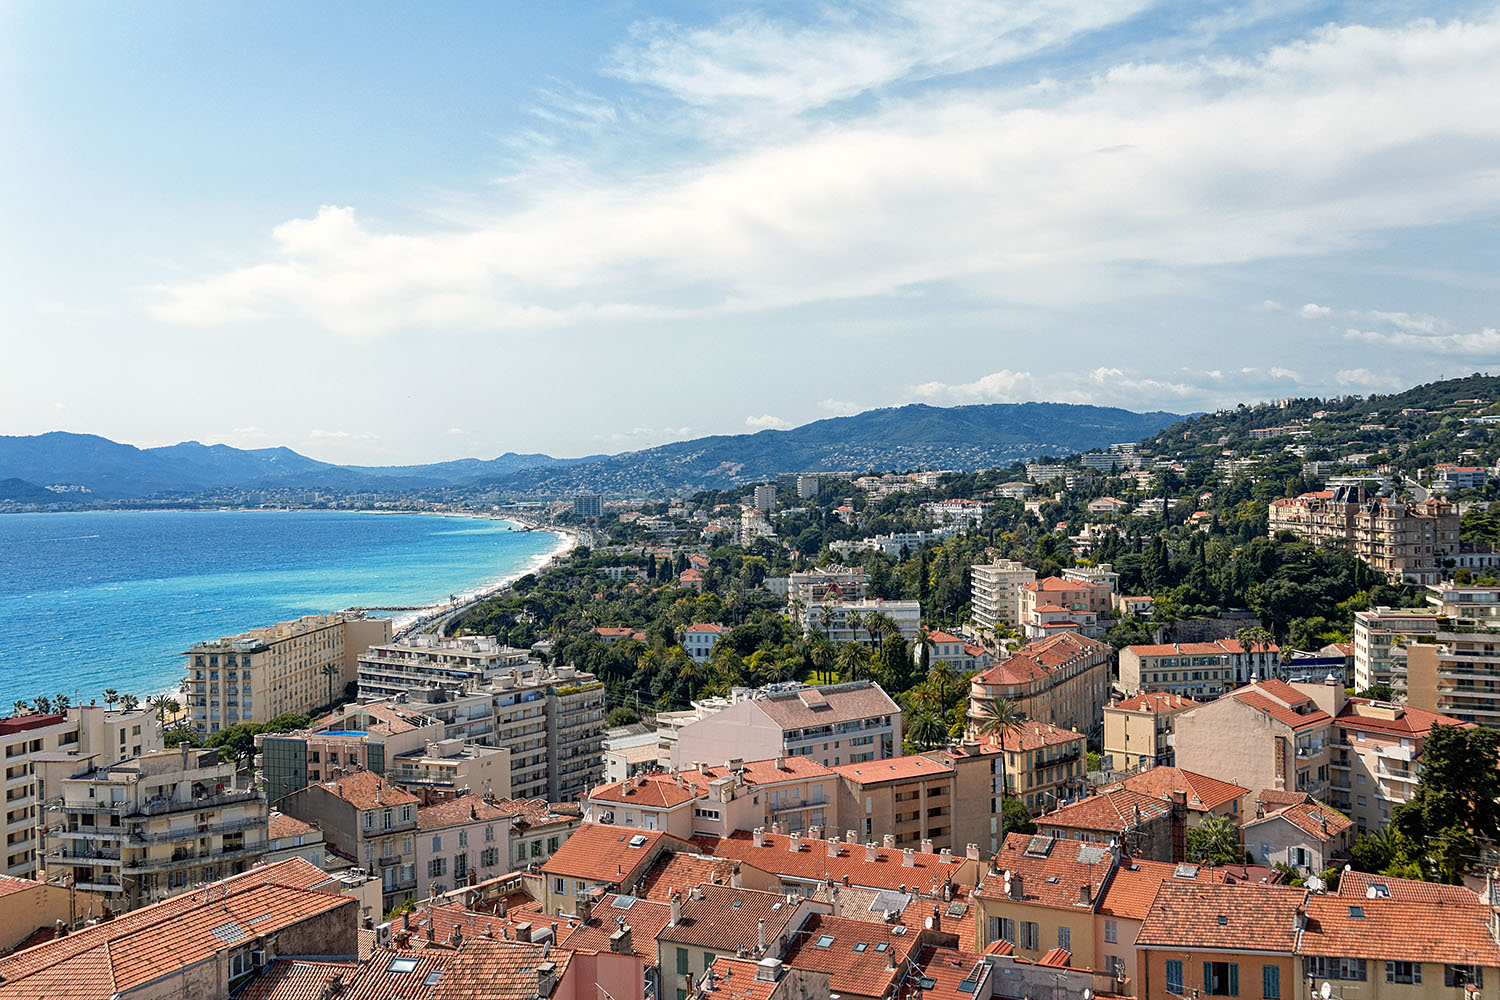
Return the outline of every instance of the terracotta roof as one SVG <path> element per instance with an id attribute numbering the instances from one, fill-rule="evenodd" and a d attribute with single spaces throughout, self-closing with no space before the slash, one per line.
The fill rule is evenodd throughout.
<path id="1" fill-rule="evenodd" d="M 318 833 L 317 828 L 294 817 L 283 813 L 277 810 L 273 810 L 269 813 L 268 824 L 268 839 L 272 841 Z"/>
<path id="2" fill-rule="evenodd" d="M 537 966 L 544 962 L 553 962 L 558 982 L 564 978 L 572 955 L 569 951 L 554 949 L 547 955 L 540 945 L 480 937 L 467 941 L 457 952 L 432 992 L 431 1000 L 535 1000 L 537 993 Z"/>
<path id="3" fill-rule="evenodd" d="M 1271 869 L 1246 865 L 1208 866 L 1193 864 L 1176 864 L 1139 859 L 1131 859 L 1117 869 L 1099 904 L 1098 911 L 1101 915 L 1137 920 L 1144 920 L 1161 885 L 1171 880 L 1206 883 L 1210 881 L 1225 883 L 1248 882 L 1261 882 L 1273 874 Z"/>
<path id="4" fill-rule="evenodd" d="M 1291 953 L 1296 945 L 1295 913 L 1310 893 L 1304 889 L 1254 884 L 1230 884 L 1170 881 L 1161 884 L 1137 935 L 1137 946 L 1209 951 L 1226 949 Z"/>
<path id="5" fill-rule="evenodd" d="M 1257 819 L 1248 820 L 1243 824 L 1245 829 L 1275 820 L 1283 820 L 1290 823 L 1309 837 L 1324 843 L 1330 842 L 1354 825 L 1352 820 L 1337 810 L 1323 804 L 1314 802 L 1284 806 Z"/>
<path id="6" fill-rule="evenodd" d="M 620 927 L 617 918 L 624 917 L 625 925 L 631 928 L 631 951 L 654 966 L 657 953 L 655 943 L 658 935 L 670 919 L 670 906 L 666 903 L 607 893 L 595 906 L 588 922 L 571 924 L 572 929 L 563 936 L 558 946 L 574 951 L 611 952 L 610 938 Z"/>
<path id="7" fill-rule="evenodd" d="M 448 800 L 418 807 L 417 814 L 419 828 L 423 830 L 438 829 L 481 822 L 495 822 L 509 820 L 514 814 L 501 804 L 487 802 L 483 797 L 474 795 L 462 795 Z"/>
<path id="8" fill-rule="evenodd" d="M 723 625 L 708 623 L 698 623 L 685 627 L 685 633 L 720 634 L 730 631 L 729 627 Z"/>
<path id="9" fill-rule="evenodd" d="M 370 771 L 362 771 L 334 780 L 321 783 L 322 788 L 362 810 L 407 804 L 418 804 L 418 798 L 396 785 L 387 782 L 383 777 Z"/>
<path id="10" fill-rule="evenodd" d="M 796 968 L 828 972 L 831 993 L 883 997 L 905 972 L 903 965 L 919 938 L 901 925 L 902 934 L 893 933 L 894 926 L 813 913 L 796 934 L 782 959 L 786 965 Z"/>
<path id="11" fill-rule="evenodd" d="M 1199 703 L 1185 696 L 1164 692 L 1147 692 L 1120 701 L 1110 707 L 1124 710 L 1156 714 L 1194 707 Z"/>
<path id="12" fill-rule="evenodd" d="M 1032 592 L 1061 592 L 1104 589 L 1102 585 L 1094 584 L 1089 582 L 1068 580 L 1060 577 L 1047 577 L 1042 579 L 1024 584 L 1020 589 Z"/>
<path id="13" fill-rule="evenodd" d="M 1214 655 L 1232 655 L 1245 653 L 1244 647 L 1237 639 L 1230 638 L 1209 642 L 1197 642 L 1166 644 L 1138 644 L 1124 647 L 1141 658 L 1181 655 L 1195 656 Z M 1273 643 L 1265 647 L 1257 646 L 1252 652 L 1261 652 L 1274 653 L 1279 652 L 1279 647 Z M 1292 691 L 1299 701 L 1305 697 Z"/>
<path id="14" fill-rule="evenodd" d="M 1071 609 L 1055 604 L 1046 604 L 1034 608 L 1033 610 L 1038 613 L 1071 613 Z"/>
<path id="15" fill-rule="evenodd" d="M 702 992 L 698 995 L 705 1000 L 768 1000 L 778 987 L 777 983 L 756 979 L 757 961 L 718 957 L 711 967 L 714 977 L 713 992 Z"/>
<path id="16" fill-rule="evenodd" d="M 0 897 L 42 887 L 43 883 L 34 880 L 15 877 L 7 875 L 0 875 Z"/>
<path id="17" fill-rule="evenodd" d="M 826 725 L 870 717 L 899 714 L 900 709 L 878 685 L 868 680 L 773 694 L 755 699 L 751 702 L 784 730 Z"/>
<path id="18" fill-rule="evenodd" d="M 1141 822 L 1147 822 L 1170 812 L 1168 804 L 1155 797 L 1121 787 L 1105 788 L 1095 794 L 1042 815 L 1037 821 L 1039 827 L 1094 831 L 1119 834 Z"/>
<path id="19" fill-rule="evenodd" d="M 935 643 L 954 643 L 964 641 L 960 638 L 944 631 L 934 630 L 928 631 L 928 638 Z"/>
<path id="20" fill-rule="evenodd" d="M 1256 692 L 1253 686 L 1231 692 L 1229 696 L 1245 705 L 1263 713 L 1295 730 L 1317 727 L 1329 723 L 1333 718 L 1318 708 L 1305 713 L 1299 713 L 1288 707 Z"/>
<path id="21" fill-rule="evenodd" d="M 1049 950 L 1039 958 L 1036 964 L 1040 966 L 1063 968 L 1070 967 L 1072 955 L 1069 950 L 1058 947 Z"/>
<path id="22" fill-rule="evenodd" d="M 984 963 L 981 955 L 952 948 L 927 946 L 922 948 L 913 961 L 921 976 L 932 981 L 933 986 L 921 990 L 920 995 L 928 1000 L 972 1000 L 975 994 L 973 989 L 961 990 L 960 984 L 966 982 L 975 968 Z"/>
<path id="23" fill-rule="evenodd" d="M 797 903 L 789 904 L 786 896 L 780 893 L 751 890 L 708 884 L 682 895 L 681 918 L 677 924 L 664 926 L 657 937 L 658 941 L 686 944 L 718 953 L 733 953 L 742 946 L 753 945 L 757 940 L 759 922 L 764 919 L 767 941 L 783 933 L 797 908 Z"/>
<path id="24" fill-rule="evenodd" d="M 629 884 L 634 874 L 643 869 L 660 843 L 665 839 L 673 847 L 687 848 L 687 843 L 660 831 L 647 831 L 585 823 L 568 838 L 542 868 L 545 873 L 611 884 Z"/>
<path id="25" fill-rule="evenodd" d="M 867 848 L 862 845 L 837 844 L 837 857 L 829 857 L 829 841 L 800 838 L 799 851 L 789 850 L 789 835 L 763 833 L 763 847 L 755 847 L 751 831 L 737 831 L 727 837 L 700 836 L 693 839 L 704 853 L 740 861 L 767 873 L 803 880 L 840 882 L 847 875 L 850 885 L 894 889 L 904 884 L 926 893 L 940 892 L 943 885 L 956 877 L 966 859 L 959 855 L 945 862 L 940 855 L 914 851 L 912 867 L 905 866 L 903 849 L 874 847 L 875 861 L 867 862 Z"/>
<path id="26" fill-rule="evenodd" d="M 1369 898 L 1383 898 L 1434 903 L 1439 901 L 1459 904 L 1468 904 L 1483 899 L 1479 894 L 1463 886 L 1455 886 L 1410 880 L 1351 870 L 1343 873 L 1339 881 L 1338 896 L 1350 900 Z"/>
<path id="27" fill-rule="evenodd" d="M 496 798 L 496 804 L 513 815 L 516 829 L 521 830 L 533 829 L 537 827 L 574 822 L 579 819 L 580 815 L 573 806 L 560 806 L 548 803 L 543 799 L 518 799 Z"/>
<path id="28" fill-rule="evenodd" d="M 753 761 L 747 761 L 733 768 L 705 761 L 701 769 L 680 771 L 680 775 L 689 782 L 706 785 L 711 781 L 734 775 L 738 771 L 747 785 L 759 785 L 833 774 L 831 769 L 809 757 L 796 755 Z"/>
<path id="29" fill-rule="evenodd" d="M 1370 699 L 1349 698 L 1335 719 L 1340 726 L 1350 729 L 1379 731 L 1397 737 L 1419 737 L 1427 735 L 1434 725 L 1450 725 L 1465 728 L 1475 728 L 1475 724 L 1466 722 L 1440 714 L 1402 704 L 1380 703 Z M 1388 719 L 1372 713 L 1372 705 L 1392 711 L 1396 718 Z"/>
<path id="30" fill-rule="evenodd" d="M 1242 799 L 1250 790 L 1242 786 L 1176 767 L 1157 766 L 1123 779 L 1117 786 L 1168 801 L 1172 792 L 1181 791 L 1186 793 L 1188 808 L 1198 811 L 1212 811 L 1230 802 Z"/>
<path id="31" fill-rule="evenodd" d="M 1065 632 L 1029 642 L 1019 647 L 1010 655 L 976 677 L 981 685 L 1019 684 L 1044 678 L 1057 669 L 1083 658 L 1101 657 L 1101 663 L 1107 663 L 1108 645 L 1073 632 Z"/>
<path id="32" fill-rule="evenodd" d="M 1044 722 L 1026 719 L 1006 732 L 1004 739 L 1004 748 L 1006 752 L 1030 751 L 1077 742 L 1084 742 L 1086 738 L 1083 734 Z M 992 745 L 999 751 L 999 744 L 993 742 L 994 737 L 986 737 L 986 745 Z"/>
<path id="33" fill-rule="evenodd" d="M 1032 905 L 1091 912 L 1113 863 L 1111 850 L 1103 845 L 1039 835 L 1009 834 L 993 860 L 998 872 L 985 874 L 976 892 L 980 898 L 1007 899 Z M 1080 892 L 1086 886 L 1088 890 L 1087 902 Z M 1018 897 L 1015 883 L 1018 876 L 1020 881 Z M 1011 887 L 1007 890 L 1007 873 Z"/>
<path id="34" fill-rule="evenodd" d="M 347 906 L 352 927 L 359 907 L 355 898 L 305 887 L 329 881 L 327 875 L 299 857 L 287 861 L 259 867 L 206 889 L 187 893 L 0 959 L 0 998 L 68 997 L 72 1000 L 102 999 L 133 990 L 152 980 L 175 973 L 230 949 L 232 942 L 247 942 Z"/>
<path id="35" fill-rule="evenodd" d="M 669 901 L 673 892 L 679 891 L 683 893 L 701 884 L 714 883 L 728 884 L 735 865 L 733 861 L 696 854 L 664 852 L 656 858 L 634 887 L 634 894 L 644 899 L 665 903 Z"/>
<path id="36" fill-rule="evenodd" d="M 838 776 L 861 785 L 871 785 L 883 782 L 952 774 L 953 768 L 919 754 L 908 756 L 836 766 L 831 769 Z"/>
<path id="37" fill-rule="evenodd" d="M 1308 922 L 1299 947 L 1302 954 L 1375 958 L 1388 961 L 1431 962 L 1479 965 L 1493 969 L 1500 965 L 1500 949 L 1489 931 L 1490 909 L 1471 893 L 1468 901 L 1447 900 L 1371 899 L 1355 900 L 1339 897 L 1313 895 L 1306 903 Z"/>
<path id="38" fill-rule="evenodd" d="M 589 800 L 635 805 L 644 808 L 669 809 L 694 800 L 704 793 L 705 789 L 693 784 L 681 787 L 670 774 L 645 774 L 616 782 L 599 785 L 588 793 Z"/>

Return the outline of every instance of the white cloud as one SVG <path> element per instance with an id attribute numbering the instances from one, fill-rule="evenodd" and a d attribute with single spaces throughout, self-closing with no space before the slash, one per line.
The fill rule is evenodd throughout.
<path id="1" fill-rule="evenodd" d="M 774 429 L 785 429 L 791 426 L 788 422 L 781 418 L 770 414 L 763 414 L 759 416 L 750 416 L 745 419 L 745 425 L 753 430 Z"/>
<path id="2" fill-rule="evenodd" d="M 501 330 L 756 310 L 901 292 L 924 283 L 955 280 L 1002 300 L 1054 304 L 1138 294 L 1146 280 L 1107 280 L 1123 267 L 1138 275 L 1342 250 L 1373 232 L 1476 218 L 1500 209 L 1500 174 L 1491 169 L 1500 138 L 1499 19 L 1379 28 L 1331 26 L 1252 58 L 1126 64 L 1090 77 L 1017 90 L 976 83 L 911 88 L 757 135 L 755 143 L 634 177 L 535 185 L 527 203 L 439 231 L 403 233 L 360 219 L 352 208 L 329 206 L 276 228 L 264 259 L 224 273 L 153 289 L 151 311 L 162 320 L 196 326 L 303 316 L 339 333 L 367 336 L 405 328 Z M 644 29 L 615 67 L 626 79 L 699 104 L 773 105 L 770 115 L 820 107 L 895 80 L 910 82 L 1004 60 L 1120 16 L 1112 5 L 1057 2 L 1039 14 L 966 6 L 953 13 L 914 2 L 855 13 L 841 22 L 829 7 L 801 28 L 755 16 L 726 22 L 702 35 L 661 26 Z"/>
<path id="3" fill-rule="evenodd" d="M 373 441 L 378 440 L 378 435 L 370 432 L 352 432 L 345 430 L 332 430 L 316 428 L 310 431 L 308 435 L 309 439 L 315 441 Z"/>
<path id="4" fill-rule="evenodd" d="M 834 416 L 844 416 L 851 415 L 861 412 L 867 408 L 857 403 L 829 398 L 818 401 L 818 408 Z"/>
<path id="5" fill-rule="evenodd" d="M 1344 335 L 1348 339 L 1381 346 L 1430 352 L 1451 355 L 1500 356 L 1500 328 L 1485 328 L 1477 331 L 1425 334 L 1399 330 L 1363 330 L 1351 328 Z"/>
<path id="6" fill-rule="evenodd" d="M 1378 374 L 1363 367 L 1338 371 L 1335 376 L 1335 380 L 1339 385 L 1372 390 L 1387 390 L 1401 388 L 1407 384 L 1402 378 L 1388 374 Z"/>
<path id="7" fill-rule="evenodd" d="M 468 433 L 467 431 L 460 427 L 449 427 L 446 432 L 447 435 L 456 436 L 464 435 Z"/>
<path id="8" fill-rule="evenodd" d="M 1307 303 L 1298 310 L 1298 315 L 1306 319 L 1310 319 L 1325 318 L 1331 315 L 1333 311 L 1330 307 L 1321 305 L 1314 303 Z"/>
<path id="9" fill-rule="evenodd" d="M 910 394 L 917 398 L 936 402 L 963 403 L 1016 402 L 1038 400 L 1105 405 L 1121 405 L 1139 409 L 1158 409 L 1164 399 L 1182 400 L 1204 391 L 1189 383 L 1168 381 L 1112 367 L 1099 367 L 1085 372 L 1053 372 L 1039 376 L 1029 372 L 1002 370 L 966 383 L 927 382 L 911 387 Z"/>
<path id="10" fill-rule="evenodd" d="M 1296 382 L 1300 378 L 1299 373 L 1295 370 L 1277 366 L 1273 366 L 1268 371 L 1271 377 L 1275 379 L 1288 379 Z"/>

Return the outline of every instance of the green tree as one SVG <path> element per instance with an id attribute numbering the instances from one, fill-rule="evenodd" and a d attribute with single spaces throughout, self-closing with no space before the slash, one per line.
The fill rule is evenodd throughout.
<path id="1" fill-rule="evenodd" d="M 325 664 L 320 668 L 320 672 L 327 678 L 328 690 L 328 696 L 327 703 L 330 707 L 334 705 L 335 701 L 335 695 L 334 690 L 335 678 L 342 676 L 342 669 L 340 665 L 335 663 L 330 662 Z"/>
<path id="2" fill-rule="evenodd" d="M 13 716 L 21 716 L 30 714 L 31 710 L 31 706 L 24 700 L 17 700 L 13 702 Z"/>
<path id="3" fill-rule="evenodd" d="M 1196 827 L 1188 832 L 1186 848 L 1188 858 L 1202 864 L 1217 865 L 1235 863 L 1243 860 L 1244 854 L 1240 844 L 1238 828 L 1230 818 L 1214 814 L 1209 816 Z"/>
<path id="4" fill-rule="evenodd" d="M 119 700 L 119 695 L 117 690 L 113 688 L 107 688 L 104 692 L 103 696 L 107 706 L 111 709 Z"/>
<path id="5" fill-rule="evenodd" d="M 1000 751 L 1002 799 L 1009 793 L 1008 784 L 1006 737 L 1025 720 L 1014 700 L 994 698 L 981 703 L 977 730 L 979 735 L 995 741 Z M 1002 804 L 1001 826 L 998 839 L 1003 842 L 1006 835 L 1006 823 Z"/>
<path id="6" fill-rule="evenodd" d="M 139 706 L 139 699 L 132 694 L 127 693 L 120 696 L 120 700 L 121 710 L 128 712 L 133 711 Z"/>
<path id="7" fill-rule="evenodd" d="M 923 709 L 910 718 L 908 733 L 912 743 L 922 750 L 928 750 L 944 742 L 947 736 L 947 728 L 938 714 L 930 709 Z"/>
<path id="8" fill-rule="evenodd" d="M 640 721 L 640 715 L 632 708 L 621 705 L 611 710 L 606 721 L 606 726 L 611 728 L 635 724 Z"/>
<path id="9" fill-rule="evenodd" d="M 1019 798 L 1014 796 L 1007 796 L 1003 798 L 1002 809 L 1002 831 L 1006 831 L 1029 835 L 1035 834 L 1037 829 L 1036 825 L 1029 811 Z"/>

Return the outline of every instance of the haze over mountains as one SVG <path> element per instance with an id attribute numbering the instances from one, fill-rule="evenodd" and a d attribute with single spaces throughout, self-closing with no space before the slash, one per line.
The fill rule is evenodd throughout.
<path id="1" fill-rule="evenodd" d="M 286 448 L 244 449 L 190 442 L 145 450 L 93 435 L 57 432 L 25 437 L 0 437 L 0 500 L 34 504 L 38 489 L 50 486 L 81 487 L 98 499 L 117 500 L 241 490 L 310 489 L 388 492 L 465 487 L 521 495 L 563 495 L 574 492 L 645 493 L 730 487 L 790 471 L 834 473 L 921 467 L 963 470 L 992 467 L 1028 457 L 1069 454 L 1145 437 L 1182 418 L 1177 414 L 1060 403 L 1003 403 L 944 408 L 917 404 L 822 420 L 788 430 L 705 437 L 622 454 L 561 459 L 541 454 L 506 453 L 490 460 L 468 459 L 423 465 L 382 467 L 343 466 L 317 461 Z M 51 499 L 83 499 L 75 494 L 52 494 Z"/>

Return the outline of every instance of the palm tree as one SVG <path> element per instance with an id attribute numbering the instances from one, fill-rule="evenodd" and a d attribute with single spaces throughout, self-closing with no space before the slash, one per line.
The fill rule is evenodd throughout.
<path id="1" fill-rule="evenodd" d="M 120 705 L 122 710 L 126 712 L 132 711 L 140 704 L 139 699 L 135 696 L 129 693 L 120 696 Z"/>
<path id="2" fill-rule="evenodd" d="M 835 657 L 834 647 L 829 641 L 825 634 L 817 634 L 808 649 L 808 657 L 813 667 L 815 682 L 820 674 L 825 674 L 833 664 Z"/>
<path id="3" fill-rule="evenodd" d="M 909 732 L 911 740 L 923 749 L 930 749 L 946 739 L 947 731 L 940 717 L 932 710 L 924 708 L 912 717 Z"/>
<path id="4" fill-rule="evenodd" d="M 30 714 L 31 708 L 29 704 L 23 700 L 16 700 L 13 704 L 13 716 L 21 716 Z"/>
<path id="5" fill-rule="evenodd" d="M 1230 817 L 1212 814 L 1189 833 L 1187 840 L 1187 853 L 1190 860 L 1203 864 L 1227 864 L 1239 861 L 1243 856 L 1238 829 Z"/>
<path id="6" fill-rule="evenodd" d="M 53 704 L 57 712 L 61 713 L 67 711 L 71 703 L 69 696 L 63 693 L 58 693 L 53 700 Z"/>
<path id="7" fill-rule="evenodd" d="M 1240 629 L 1235 634 L 1235 638 L 1239 643 L 1243 652 L 1248 655 L 1258 651 L 1263 652 L 1269 650 L 1274 643 L 1274 636 L 1262 626 L 1258 625 Z"/>
<path id="8" fill-rule="evenodd" d="M 864 627 L 871 637 L 873 644 L 880 645 L 887 638 L 899 633 L 899 627 L 890 616 L 878 611 L 872 611 L 864 616 Z"/>
<path id="9" fill-rule="evenodd" d="M 851 641 L 840 644 L 836 659 L 840 680 L 845 682 L 863 679 L 867 673 L 868 661 L 866 651 L 856 642 Z"/>
<path id="10" fill-rule="evenodd" d="M 331 707 L 335 701 L 334 692 L 334 678 L 342 675 L 342 668 L 336 663 L 329 662 L 324 664 L 319 670 L 328 680 L 328 703 Z"/>
<path id="11" fill-rule="evenodd" d="M 52 710 L 52 701 L 47 695 L 40 695 L 32 699 L 38 713 L 45 714 L 50 714 Z"/>
<path id="12" fill-rule="evenodd" d="M 1005 738 L 1011 730 L 1016 729 L 1025 719 L 1015 702 L 1009 699 L 991 698 L 981 703 L 977 731 L 980 736 L 993 738 L 999 746 L 999 756 L 1001 767 L 1001 809 L 999 837 L 1002 844 L 1005 838 L 1004 799 L 1008 793 L 1008 780 Z"/>
<path id="13" fill-rule="evenodd" d="M 109 688 L 104 691 L 104 699 L 107 705 L 111 710 L 119 700 L 119 695 L 117 689 Z"/>
<path id="14" fill-rule="evenodd" d="M 824 637 L 828 638 L 835 615 L 832 605 L 826 602 L 819 607 L 818 617 Z"/>
<path id="15" fill-rule="evenodd" d="M 935 648 L 935 643 L 931 637 L 931 630 L 924 624 L 918 630 L 916 642 L 920 663 L 923 673 L 928 672 L 931 662 L 931 655 Z"/>
<path id="16" fill-rule="evenodd" d="M 847 611 L 845 618 L 845 627 L 849 630 L 852 641 L 860 629 L 865 623 L 865 616 L 859 612 L 853 611 Z"/>
<path id="17" fill-rule="evenodd" d="M 148 698 L 148 704 L 156 711 L 160 729 L 165 732 L 167 715 L 175 713 L 181 708 L 177 701 L 167 694 L 162 694 Z"/>

